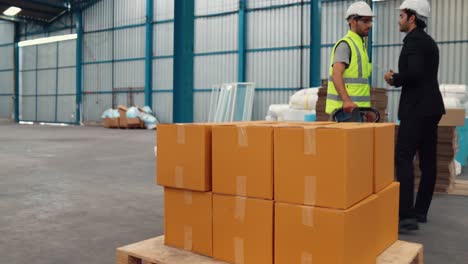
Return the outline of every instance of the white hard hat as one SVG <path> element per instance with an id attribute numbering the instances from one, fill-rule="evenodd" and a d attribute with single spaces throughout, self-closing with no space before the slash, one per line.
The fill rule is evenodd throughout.
<path id="1" fill-rule="evenodd" d="M 371 8 L 366 2 L 362 1 L 358 1 L 350 5 L 346 13 L 345 19 L 349 19 L 350 16 L 367 16 L 372 17 L 375 15 L 374 14 Z"/>
<path id="2" fill-rule="evenodd" d="M 408 9 L 417 13 L 417 15 L 427 18 L 430 16 L 431 8 L 429 2 L 426 0 L 405 0 L 398 9 L 403 10 Z"/>

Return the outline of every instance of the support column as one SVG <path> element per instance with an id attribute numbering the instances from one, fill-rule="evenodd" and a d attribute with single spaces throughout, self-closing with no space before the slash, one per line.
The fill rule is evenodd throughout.
<path id="1" fill-rule="evenodd" d="M 310 47 L 309 70 L 309 87 L 319 87 L 321 84 L 321 0 L 311 0 L 310 25 Z"/>
<path id="2" fill-rule="evenodd" d="M 145 105 L 149 106 L 149 107 L 153 108 L 152 101 L 152 83 L 153 77 L 152 73 L 153 41 L 153 0 L 146 0 L 146 30 L 145 53 Z"/>

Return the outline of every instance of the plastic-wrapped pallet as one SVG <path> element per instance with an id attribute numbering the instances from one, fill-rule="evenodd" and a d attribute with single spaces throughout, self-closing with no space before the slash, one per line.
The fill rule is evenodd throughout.
<path id="1" fill-rule="evenodd" d="M 270 105 L 268 111 L 267 115 L 265 119 L 268 121 L 283 121 L 284 119 L 284 112 L 288 110 L 290 106 L 286 104 L 272 104 L 274 105 Z"/>

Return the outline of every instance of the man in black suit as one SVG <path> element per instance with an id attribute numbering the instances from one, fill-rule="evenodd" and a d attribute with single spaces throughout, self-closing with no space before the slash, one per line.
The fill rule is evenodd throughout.
<path id="1" fill-rule="evenodd" d="M 400 219 L 399 228 L 400 232 L 412 230 L 418 230 L 418 222 L 427 222 L 427 215 L 435 187 L 437 166 L 436 165 L 437 127 L 442 115 L 445 114 L 445 110 L 437 79 L 439 63 L 439 50 L 434 40 L 424 31 L 430 11 L 429 3 L 425 0 L 406 0 L 400 7 L 400 31 L 407 33 L 399 59 L 399 74 L 390 70 L 384 77 L 388 84 L 397 87 L 402 87 L 398 116 L 400 123 L 396 147 L 396 172 L 397 178 L 400 183 Z M 418 151 L 422 175 L 416 200 L 414 204 L 414 184 L 413 161 L 417 150 Z"/>

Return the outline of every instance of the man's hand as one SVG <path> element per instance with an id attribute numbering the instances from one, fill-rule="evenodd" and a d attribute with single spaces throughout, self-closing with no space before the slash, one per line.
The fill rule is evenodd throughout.
<path id="1" fill-rule="evenodd" d="M 343 106 L 344 112 L 349 113 L 350 113 L 357 107 L 358 107 L 357 105 L 350 100 L 347 100 L 343 102 Z"/>
<path id="2" fill-rule="evenodd" d="M 393 86 L 393 78 L 391 77 L 395 74 L 392 69 L 391 71 L 390 69 L 390 71 L 384 74 L 384 78 L 387 83 L 392 86 Z"/>

